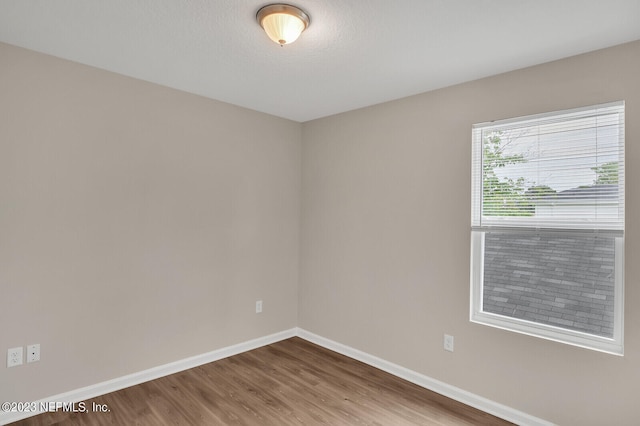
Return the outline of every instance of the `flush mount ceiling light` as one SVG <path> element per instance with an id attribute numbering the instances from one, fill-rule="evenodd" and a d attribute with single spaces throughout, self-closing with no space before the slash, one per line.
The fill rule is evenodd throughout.
<path id="1" fill-rule="evenodd" d="M 309 16 L 303 11 L 297 7 L 285 4 L 271 4 L 261 8 L 256 14 L 256 18 L 258 22 L 266 32 L 270 39 L 282 46 L 294 42 L 300 35 L 310 24 Z"/>

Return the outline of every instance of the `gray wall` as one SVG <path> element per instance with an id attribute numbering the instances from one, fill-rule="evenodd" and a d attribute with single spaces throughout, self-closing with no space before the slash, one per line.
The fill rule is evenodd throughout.
<path id="1" fill-rule="evenodd" d="M 24 50 L 0 43 L 0 347 L 5 354 L 8 348 L 40 342 L 42 361 L 13 368 L 0 367 L 0 401 L 31 401 L 296 327 L 299 237 L 301 125 L 296 123 Z M 255 300 L 264 300 L 264 313 L 255 315 Z"/>
<path id="2" fill-rule="evenodd" d="M 310 331 L 538 417 L 564 425 L 637 424 L 640 414 L 640 309 L 640 263 L 640 231 L 637 220 L 640 211 L 640 41 L 604 50 L 305 123 L 303 127 L 303 179 L 301 273 L 299 304 L 299 326 Z M 626 172 L 627 184 L 625 357 L 619 357 L 469 323 L 471 127 L 474 123 L 614 101 L 626 99 Z M 443 351 L 443 332 L 455 336 L 455 353 Z"/>

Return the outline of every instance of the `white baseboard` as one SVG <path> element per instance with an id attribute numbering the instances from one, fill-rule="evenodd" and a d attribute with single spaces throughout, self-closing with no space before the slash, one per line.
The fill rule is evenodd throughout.
<path id="1" fill-rule="evenodd" d="M 61 402 L 70 403 L 79 402 L 162 377 L 235 355 L 296 336 L 297 328 L 288 330 L 248 341 L 209 352 L 121 377 L 60 394 L 34 402 L 36 407 L 52 402 Z M 8 412 L 0 412 L 0 426 L 39 414 L 37 411 L 29 413 L 10 411 Z"/>
<path id="2" fill-rule="evenodd" d="M 458 388 L 374 356 L 299 328 L 296 334 L 301 338 L 379 369 L 452 399 L 516 424 L 525 426 L 554 426 L 551 423 Z"/>
<path id="3" fill-rule="evenodd" d="M 479 396 L 366 353 L 299 328 L 284 331 L 181 360 L 75 390 L 43 399 L 35 402 L 37 408 L 42 404 L 59 402 L 74 403 L 82 401 L 202 365 L 222 359 L 296 336 L 372 366 L 450 398 L 517 424 L 531 426 L 553 426 L 551 423 Z M 36 415 L 41 412 L 24 413 L 20 412 L 0 412 L 0 426 Z"/>

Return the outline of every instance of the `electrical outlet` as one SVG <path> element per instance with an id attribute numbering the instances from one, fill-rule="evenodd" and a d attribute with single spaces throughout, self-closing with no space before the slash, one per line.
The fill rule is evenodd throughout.
<path id="1" fill-rule="evenodd" d="M 450 335 L 445 334 L 444 337 L 444 349 L 447 351 L 453 352 L 454 350 L 454 337 Z"/>
<path id="2" fill-rule="evenodd" d="M 33 344 L 27 346 L 27 363 L 29 363 L 36 362 L 40 360 L 40 344 Z"/>
<path id="3" fill-rule="evenodd" d="M 262 300 L 258 300 L 260 301 L 256 301 L 256 313 L 261 313 L 263 308 L 263 304 Z"/>
<path id="4" fill-rule="evenodd" d="M 18 366 L 23 364 L 23 347 L 17 347 L 8 349 L 7 356 L 7 368 Z"/>

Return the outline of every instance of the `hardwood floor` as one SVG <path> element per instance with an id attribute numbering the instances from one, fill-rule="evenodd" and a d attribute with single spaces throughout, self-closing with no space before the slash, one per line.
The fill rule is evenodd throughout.
<path id="1" fill-rule="evenodd" d="M 299 338 L 292 338 L 271 345 L 95 398 L 85 402 L 87 409 L 92 410 L 93 404 L 107 405 L 111 412 L 70 413 L 61 411 L 43 414 L 12 424 L 17 425 L 272 425 L 382 425 L 386 426 L 415 425 L 509 425 L 510 423 L 442 396 L 367 365 L 318 346 Z"/>

